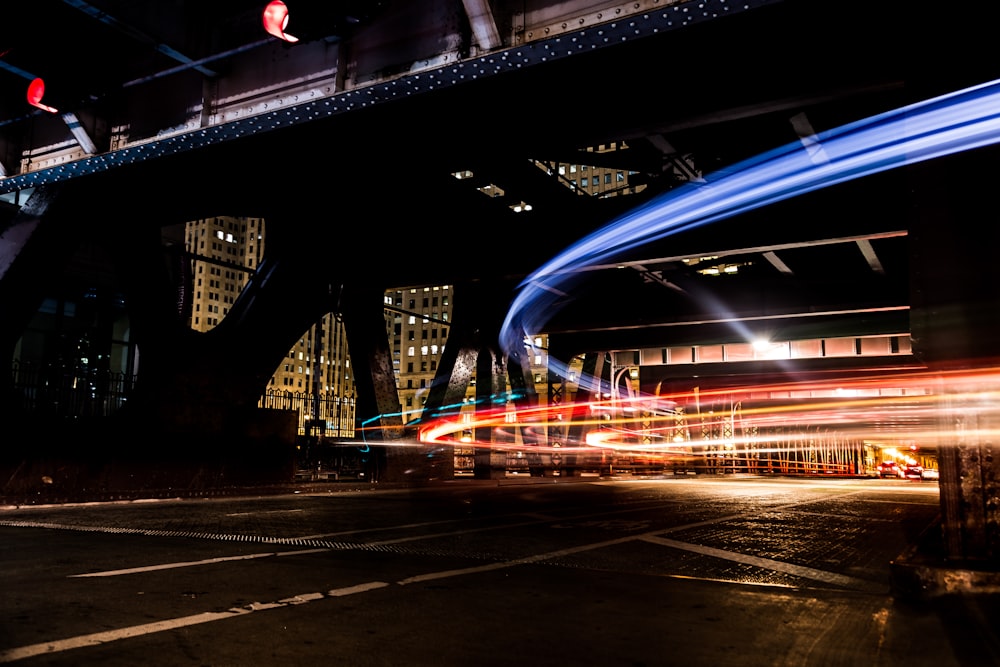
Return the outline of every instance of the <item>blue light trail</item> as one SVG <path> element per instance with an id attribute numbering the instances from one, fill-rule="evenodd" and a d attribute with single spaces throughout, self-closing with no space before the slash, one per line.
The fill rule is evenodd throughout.
<path id="1" fill-rule="evenodd" d="M 816 135 L 810 142 L 823 148 L 809 150 L 801 143 L 792 143 L 730 167 L 709 177 L 705 183 L 690 183 L 665 194 L 618 219 L 566 249 L 523 281 L 501 328 L 499 344 L 506 354 L 521 354 L 526 347 L 532 348 L 531 336 L 544 331 L 544 326 L 564 301 L 572 298 L 572 287 L 581 270 L 594 265 L 612 262 L 626 252 L 682 231 L 690 229 L 823 188 L 892 169 L 990 145 L 1000 142 L 1000 81 L 993 81 L 884 113 Z M 567 363 L 550 358 L 551 369 L 568 378 Z M 581 387 L 597 389 L 595 378 L 581 378 Z"/>

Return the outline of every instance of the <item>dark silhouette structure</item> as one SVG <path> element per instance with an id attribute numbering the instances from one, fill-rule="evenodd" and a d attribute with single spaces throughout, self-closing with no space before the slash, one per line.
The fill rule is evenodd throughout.
<path id="1" fill-rule="evenodd" d="M 997 66 L 988 48 L 995 10 L 983 2 L 947 15 L 904 3 L 837 3 L 814 0 L 665 2 L 595 8 L 580 2 L 573 18 L 555 15 L 553 5 L 496 5 L 489 17 L 417 3 L 376 3 L 331 19 L 326 33 L 291 46 L 260 33 L 257 2 L 231 2 L 205 13 L 202 3 L 190 3 L 191 16 L 161 17 L 150 3 L 134 3 L 125 17 L 49 1 L 21 8 L 20 25 L 37 22 L 88 37 L 101 48 L 41 54 L 18 42 L 3 55 L 10 92 L 0 100 L 0 159 L 7 173 L 0 186 L 15 201 L 0 231 L 0 347 L 10 355 L 29 322 L 82 247 L 100 247 L 123 298 L 142 363 L 128 405 L 112 418 L 45 423 L 22 411 L 6 374 L 0 404 L 9 434 L 3 452 L 14 470 L 25 461 L 71 451 L 156 463 L 156 470 L 207 464 L 224 480 L 268 478 L 287 447 L 284 417 L 255 409 L 268 377 L 301 332 L 327 312 L 342 312 L 357 369 L 360 419 L 375 419 L 384 441 L 403 436 L 380 300 L 382 290 L 399 284 L 450 283 L 463 306 L 427 407 L 432 413 L 453 398 L 472 367 L 523 387 L 524 359 L 504 359 L 495 336 L 520 280 L 553 254 L 646 200 L 760 152 L 841 124 L 995 78 Z M 981 218 L 991 209 L 997 150 L 985 149 L 834 187 L 638 249 L 628 270 L 595 272 L 550 323 L 554 354 L 567 355 L 620 348 L 712 341 L 726 334 L 715 322 L 722 311 L 751 323 L 759 314 L 790 336 L 834 330 L 857 336 L 910 331 L 915 351 L 910 366 L 941 370 L 992 365 L 999 308 L 991 270 L 997 232 Z M 253 215 L 268 221 L 267 254 L 225 321 L 209 334 L 194 334 L 177 315 L 177 279 L 160 234 L 165 226 L 211 215 Z M 1000 557 L 999 466 L 988 439 L 964 421 L 941 456 L 943 525 L 948 558 L 996 565 Z M 588 196 L 540 166 L 605 161 L 647 185 L 640 195 L 603 198 Z M 760 258 L 784 252 L 786 272 L 769 260 L 720 287 L 670 258 L 715 251 Z M 57 115 L 26 107 L 19 80 L 45 70 Z M 995 426 L 998 412 L 959 407 L 957 414 L 981 427 Z M 475 185 L 499 185 L 505 196 L 486 198 Z M 611 154 L 587 149 L 614 143 L 628 148 Z M 516 200 L 533 205 L 529 213 L 512 211 Z"/>

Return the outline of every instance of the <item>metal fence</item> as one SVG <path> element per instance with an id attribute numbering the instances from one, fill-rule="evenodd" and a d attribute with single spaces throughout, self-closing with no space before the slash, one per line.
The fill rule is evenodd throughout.
<path id="1" fill-rule="evenodd" d="M 332 394 L 318 394 L 274 389 L 266 391 L 257 405 L 262 408 L 295 411 L 299 417 L 298 435 L 324 436 L 331 438 L 353 438 L 355 430 L 355 399 L 351 397 L 343 397 Z"/>
<path id="2" fill-rule="evenodd" d="M 135 389 L 138 375 L 96 369 L 87 367 L 69 367 L 49 364 L 14 361 L 12 368 L 15 407 L 21 411 L 39 416 L 60 417 L 105 417 L 113 415 L 125 405 Z M 260 399 L 258 407 L 294 411 L 299 415 L 298 434 L 350 439 L 354 434 L 355 398 L 275 390 L 268 390 Z"/>
<path id="3" fill-rule="evenodd" d="M 86 417 L 110 416 L 123 407 L 132 393 L 136 383 L 136 375 L 97 369 L 89 367 L 69 367 L 37 363 L 14 361 L 12 371 L 15 400 L 22 411 L 47 416 Z"/>

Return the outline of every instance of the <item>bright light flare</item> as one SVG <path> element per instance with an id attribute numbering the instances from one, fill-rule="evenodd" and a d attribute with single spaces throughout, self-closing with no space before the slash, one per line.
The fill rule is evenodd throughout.
<path id="1" fill-rule="evenodd" d="M 997 420 L 975 418 L 1000 410 L 1000 368 L 941 373 L 920 372 L 811 382 L 778 383 L 660 396 L 639 396 L 618 401 L 593 401 L 548 405 L 513 411 L 506 407 L 431 420 L 421 425 L 417 438 L 423 445 L 481 448 L 542 454 L 579 455 L 604 462 L 605 457 L 637 457 L 666 464 L 688 461 L 743 461 L 748 468 L 798 465 L 800 469 L 857 475 L 858 460 L 844 461 L 862 443 L 886 448 L 917 443 L 930 450 L 955 443 L 949 416 L 958 412 L 968 420 L 967 437 L 997 439 L 1000 431 L 990 425 Z M 476 441 L 471 435 L 488 433 L 490 440 Z"/>

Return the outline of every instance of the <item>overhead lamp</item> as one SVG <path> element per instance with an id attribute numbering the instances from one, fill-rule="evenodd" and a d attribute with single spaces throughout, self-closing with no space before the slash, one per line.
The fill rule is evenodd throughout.
<path id="1" fill-rule="evenodd" d="M 45 89 L 45 84 L 42 78 L 34 78 L 28 86 L 26 98 L 29 104 L 35 107 L 50 113 L 58 113 L 57 109 L 42 103 L 41 101 L 44 95 Z"/>
<path id="2" fill-rule="evenodd" d="M 266 32 L 284 41 L 291 43 L 299 42 L 298 38 L 292 35 L 285 33 L 289 18 L 289 13 L 286 4 L 280 0 L 273 0 L 267 4 L 264 10 L 262 18 L 263 26 Z"/>

